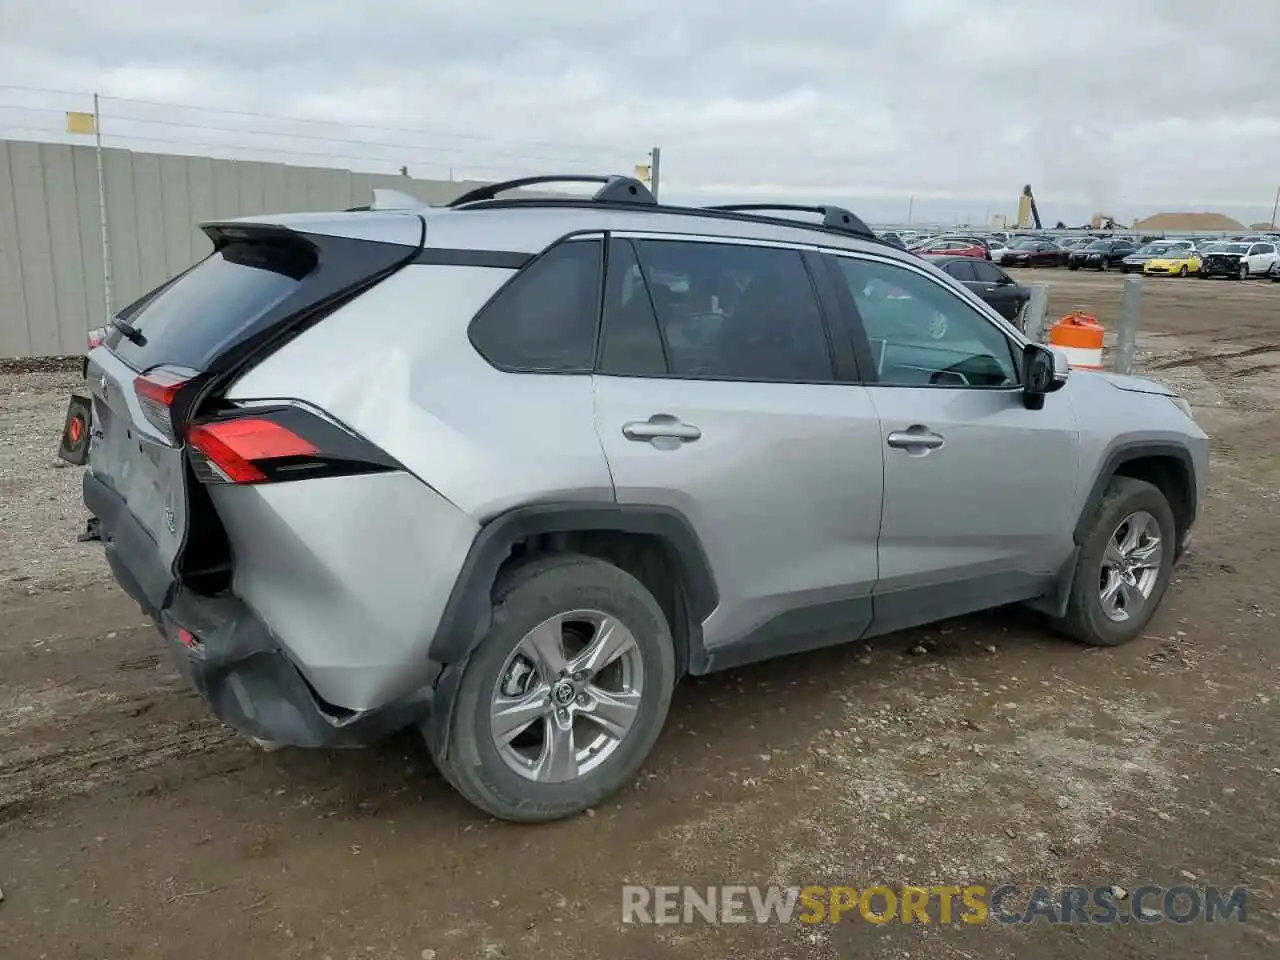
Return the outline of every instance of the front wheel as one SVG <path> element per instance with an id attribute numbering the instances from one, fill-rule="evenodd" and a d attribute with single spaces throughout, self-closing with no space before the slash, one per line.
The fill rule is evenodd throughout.
<path id="1" fill-rule="evenodd" d="M 1249 265 L 1246 263 L 1240 263 L 1238 271 L 1238 279 L 1243 280 L 1247 280 L 1250 275 Z"/>
<path id="2" fill-rule="evenodd" d="M 653 595 L 632 575 L 600 559 L 562 554 L 534 562 L 508 578 L 495 599 L 494 624 L 463 669 L 444 755 L 434 758 L 448 781 L 471 803 L 499 819 L 537 823 L 566 817 L 593 806 L 629 782 L 650 752 L 664 724 L 677 672 L 669 624 Z"/>
<path id="3" fill-rule="evenodd" d="M 1189 271 L 1188 266 L 1184 264 L 1179 268 L 1178 275 L 1179 277 L 1184 278 L 1188 276 Z"/>
<path id="4" fill-rule="evenodd" d="M 1095 646 L 1118 646 L 1141 634 L 1161 601 L 1172 574 L 1177 530 L 1171 507 L 1163 493 L 1154 485 L 1131 477 L 1114 476 L 1093 513 L 1079 553 L 1066 615 L 1057 626 L 1078 641 Z"/>

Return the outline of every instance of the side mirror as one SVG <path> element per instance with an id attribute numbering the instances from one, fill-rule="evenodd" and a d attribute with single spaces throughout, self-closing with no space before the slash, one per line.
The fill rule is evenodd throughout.
<path id="1" fill-rule="evenodd" d="M 1033 343 L 1024 346 L 1022 360 L 1022 377 L 1024 405 L 1029 409 L 1038 410 L 1043 408 L 1046 394 L 1059 390 L 1065 385 L 1069 372 L 1069 366 L 1065 355 L 1051 348 Z"/>

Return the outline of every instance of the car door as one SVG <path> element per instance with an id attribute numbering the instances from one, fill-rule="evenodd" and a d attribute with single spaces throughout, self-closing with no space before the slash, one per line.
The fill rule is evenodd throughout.
<path id="1" fill-rule="evenodd" d="M 880 426 L 866 387 L 855 382 L 853 345 L 847 336 L 833 336 L 826 319 L 835 303 L 832 280 L 813 250 L 715 238 L 636 233 L 612 235 L 604 287 L 603 336 L 596 377 L 596 419 L 619 503 L 655 505 L 679 512 L 695 531 L 715 573 L 719 604 L 702 625 L 702 642 L 712 664 L 725 665 L 858 637 L 870 622 L 883 486 Z"/>
<path id="2" fill-rule="evenodd" d="M 1260 242 L 1251 245 L 1249 256 L 1250 273 L 1254 275 L 1265 275 L 1270 272 L 1276 260 L 1276 249 L 1273 244 Z"/>
<path id="3" fill-rule="evenodd" d="M 1041 410 L 1027 410 L 1019 383 L 1021 346 L 1011 333 L 924 269 L 869 255 L 832 255 L 833 271 L 844 280 L 855 345 L 877 360 L 867 381 L 884 443 L 884 505 L 878 546 L 879 576 L 874 592 L 874 633 L 1045 594 L 1072 555 L 1079 435 L 1072 406 L 1065 396 L 1051 397 Z M 944 336 L 925 341 L 914 333 L 923 325 L 944 328 Z M 881 286 L 897 290 L 900 298 L 891 305 L 873 295 Z"/>

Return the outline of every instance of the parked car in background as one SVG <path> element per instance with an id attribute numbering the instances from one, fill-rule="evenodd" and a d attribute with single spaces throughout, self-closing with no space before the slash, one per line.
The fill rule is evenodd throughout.
<path id="1" fill-rule="evenodd" d="M 1124 258 L 1135 252 L 1136 246 L 1132 240 L 1099 239 L 1070 252 L 1067 263 L 1068 269 L 1075 270 L 1085 268 L 1105 270 L 1122 265 Z"/>
<path id="2" fill-rule="evenodd" d="M 924 256 L 936 256 L 940 255 L 973 257 L 987 260 L 991 259 L 991 252 L 986 242 L 977 238 L 963 237 L 939 237 L 912 248 L 912 252 Z"/>
<path id="3" fill-rule="evenodd" d="M 1165 256 L 1177 251 L 1189 251 L 1195 246 L 1191 240 L 1174 241 L 1158 240 L 1141 246 L 1122 259 L 1120 266 L 1122 273 L 1141 272 L 1147 262 L 1155 258 Z"/>
<path id="4" fill-rule="evenodd" d="M 1009 249 L 1006 242 L 998 238 L 993 237 L 986 239 L 990 254 L 990 259 L 995 263 L 1001 263 L 1005 252 Z"/>
<path id="5" fill-rule="evenodd" d="M 1056 243 L 1050 240 L 1038 238 L 1020 238 L 1011 242 L 1009 251 L 1004 256 L 1002 262 L 1003 266 L 1024 267 L 1054 267 L 1062 265 L 1066 253 Z"/>
<path id="6" fill-rule="evenodd" d="M 881 239 L 900 249 L 905 249 L 907 245 L 899 233 L 895 231 L 885 231 L 878 234 Z"/>
<path id="7" fill-rule="evenodd" d="M 1201 274 L 1202 262 L 1200 253 L 1192 247 L 1172 247 L 1161 254 L 1146 260 L 1142 268 L 1144 275 L 1172 275 L 1182 277 Z"/>
<path id="8" fill-rule="evenodd" d="M 1093 238 L 1089 237 L 1068 237 L 1056 241 L 1061 249 L 1068 253 L 1092 242 Z"/>
<path id="9" fill-rule="evenodd" d="M 1015 280 L 993 263 L 971 257 L 935 257 L 930 261 L 941 270 L 960 282 L 1021 330 L 1020 320 L 1023 310 L 1030 297 L 1030 290 Z"/>
<path id="10" fill-rule="evenodd" d="M 1274 276 L 1280 269 L 1280 256 L 1276 241 L 1260 241 L 1254 243 L 1230 242 L 1217 245 L 1205 255 L 1202 273 L 1206 278 L 1222 276 L 1234 279 L 1245 279 L 1258 276 Z"/>

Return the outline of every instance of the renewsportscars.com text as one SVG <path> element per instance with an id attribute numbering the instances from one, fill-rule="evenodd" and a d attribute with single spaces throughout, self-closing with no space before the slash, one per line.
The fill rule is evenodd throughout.
<path id="1" fill-rule="evenodd" d="M 1045 887 L 966 885 L 918 886 L 810 886 L 800 887 L 732 885 L 704 887 L 680 886 L 623 886 L 622 891 L 622 921 L 629 924 L 758 923 L 832 924 L 841 922 L 946 924 L 1025 923 L 1084 924 L 1246 922 L 1248 889 L 1139 884 L 1130 892 L 1116 885 Z"/>

